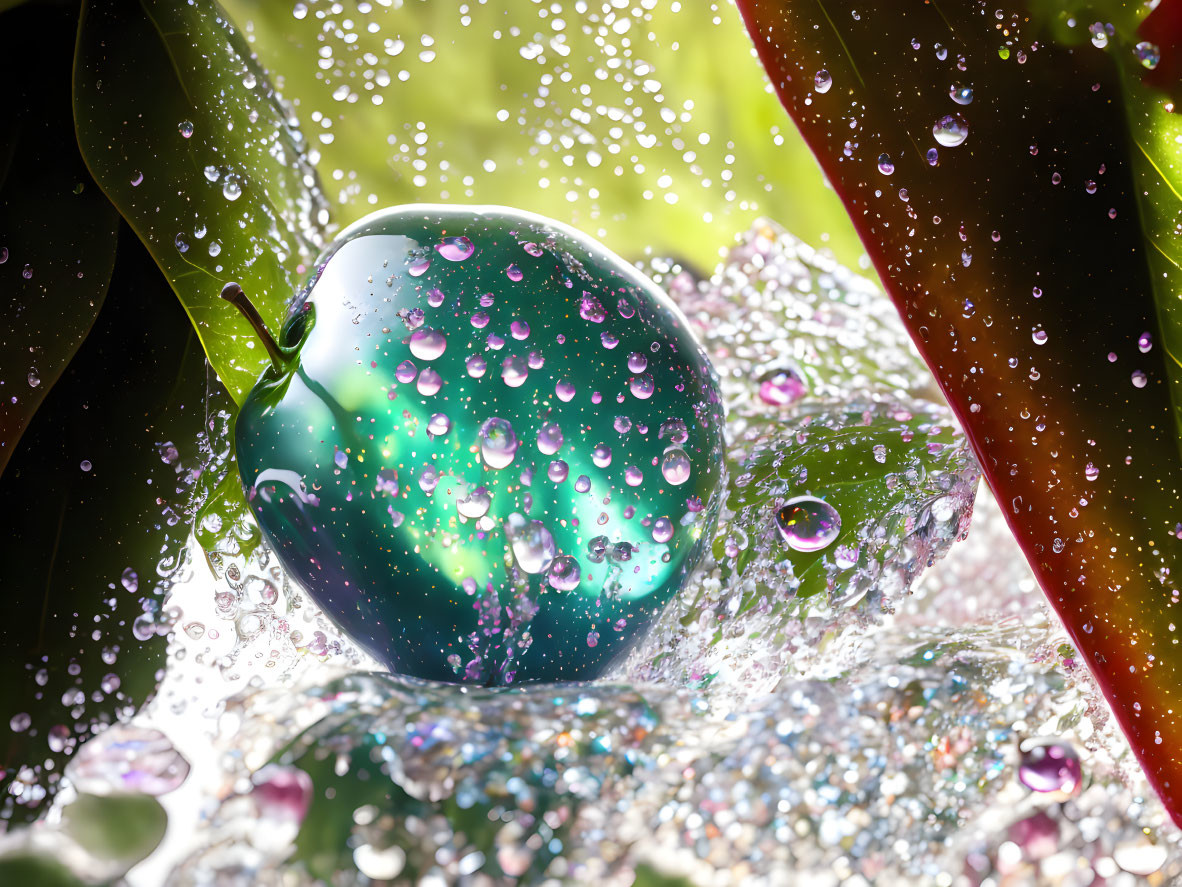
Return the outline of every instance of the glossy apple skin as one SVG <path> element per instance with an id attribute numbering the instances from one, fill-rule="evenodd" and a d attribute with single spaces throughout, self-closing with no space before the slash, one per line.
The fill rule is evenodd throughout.
<path id="1" fill-rule="evenodd" d="M 652 282 L 607 250 L 557 222 L 503 208 L 416 205 L 381 211 L 348 228 L 325 253 L 307 287 L 294 299 L 279 342 L 292 357 L 287 368 L 266 371 L 241 408 L 235 431 L 239 470 L 252 512 L 286 571 L 345 633 L 394 672 L 431 680 L 493 684 L 592 679 L 620 660 L 682 586 L 712 535 L 720 497 L 724 420 L 713 371 L 684 318 Z M 558 571 L 550 557 L 571 556 L 579 563 L 578 584 Z M 508 421 L 518 446 L 506 448 L 505 426 L 489 419 Z M 488 493 L 488 511 L 479 518 L 481 486 Z"/>

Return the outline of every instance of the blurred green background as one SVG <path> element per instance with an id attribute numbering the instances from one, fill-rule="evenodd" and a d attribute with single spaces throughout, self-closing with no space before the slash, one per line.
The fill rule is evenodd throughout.
<path id="1" fill-rule="evenodd" d="M 406 202 L 498 203 L 520 207 L 569 222 L 635 261 L 649 249 L 708 273 L 735 234 L 761 214 L 779 221 L 812 246 L 829 248 L 841 262 L 856 267 L 864 253 L 839 201 L 770 89 L 733 3 L 659 0 L 441 2 L 434 0 L 312 2 L 231 0 L 225 4 L 300 119 L 339 225 L 347 224 L 376 208 Z"/>

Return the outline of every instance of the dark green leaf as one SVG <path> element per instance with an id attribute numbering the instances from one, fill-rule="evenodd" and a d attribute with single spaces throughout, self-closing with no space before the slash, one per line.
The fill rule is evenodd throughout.
<path id="1" fill-rule="evenodd" d="M 0 857 L 0 883 L 8 885 L 35 885 L 35 887 L 83 887 L 84 883 L 72 873 L 59 861 L 49 857 L 20 852 Z"/>
<path id="2" fill-rule="evenodd" d="M 203 459 L 196 442 L 206 425 L 208 392 L 205 363 L 193 329 L 148 255 L 130 233 L 124 230 L 110 292 L 92 332 L 31 423 L 0 483 L 0 696 L 0 819 L 24 819 L 42 810 L 74 745 L 117 717 L 130 713 L 153 692 L 163 660 L 167 614 L 159 614 L 162 590 L 177 567 L 187 536 L 192 486 Z M 140 637 L 132 630 L 141 617 Z"/>
<path id="3" fill-rule="evenodd" d="M 28 423 L 88 333 L 105 296 L 114 262 L 119 214 L 93 182 L 82 161 L 75 142 L 70 94 L 70 72 L 77 18 L 75 7 L 33 4 L 0 15 L 0 79 L 5 91 L 5 123 L 0 128 L 0 319 L 0 473 L 4 468 Z"/>
<path id="4" fill-rule="evenodd" d="M 317 188 L 315 172 L 305 158 L 303 139 L 290 113 L 251 54 L 242 35 L 212 0 L 177 3 L 160 0 L 89 0 L 83 5 L 74 70 L 74 105 L 79 144 L 95 179 L 135 230 L 169 280 L 193 322 L 215 371 L 239 402 L 267 362 L 263 350 L 241 316 L 218 297 L 225 281 L 237 280 L 274 328 L 318 251 L 320 229 L 327 223 L 327 210 Z"/>

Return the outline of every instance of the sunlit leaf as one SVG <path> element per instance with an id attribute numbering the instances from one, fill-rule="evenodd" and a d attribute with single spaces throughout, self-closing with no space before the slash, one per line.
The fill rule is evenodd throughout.
<path id="1" fill-rule="evenodd" d="M 1041 584 L 1097 678 L 1135 752 L 1175 818 L 1182 819 L 1182 705 L 1182 654 L 1177 643 L 1177 574 L 1180 471 L 1163 324 L 1159 323 L 1150 254 L 1158 236 L 1146 232 L 1136 192 L 1166 201 L 1161 184 L 1145 178 L 1124 105 L 1121 75 L 1111 53 L 1132 52 L 1131 46 L 1060 45 L 1050 22 L 1029 10 L 991 12 L 969 3 L 930 3 L 878 9 L 851 1 L 739 0 L 740 7 L 774 85 L 844 202 L 883 281 L 962 424 Z M 1160 136 L 1150 118 L 1132 132 L 1141 141 Z"/>
<path id="2" fill-rule="evenodd" d="M 850 266 L 863 252 L 833 193 L 770 92 L 737 16 L 728 6 L 699 2 L 620 5 L 556 11 L 515 0 L 461 4 L 431 2 L 371 3 L 338 16 L 331 4 L 227 0 L 229 12 L 250 33 L 262 61 L 281 76 L 281 87 L 297 108 L 342 224 L 384 205 L 414 202 L 488 203 L 515 206 L 568 222 L 632 260 L 648 247 L 708 273 L 720 248 L 760 214 L 776 218 L 810 243 L 827 245 Z"/>
<path id="3" fill-rule="evenodd" d="M 878 404 L 859 409 L 851 404 L 835 410 L 813 405 L 789 422 L 764 422 L 752 426 L 728 454 L 730 480 L 726 503 L 728 513 L 713 544 L 724 582 L 741 584 L 744 589 L 740 612 L 758 605 L 799 615 L 851 606 L 869 595 L 874 606 L 893 606 L 915 577 L 966 531 L 976 489 L 977 468 L 945 408 Z M 812 496 L 833 508 L 840 520 L 839 527 L 818 550 L 793 550 L 784 534 L 791 531 L 776 518 L 785 501 Z M 759 557 L 759 552 L 780 550 L 781 558 Z"/>
<path id="4" fill-rule="evenodd" d="M 61 7 L 36 4 L 4 12 L 0 20 L 0 82 L 5 85 L 5 123 L 0 128 L 0 318 L 0 473 L 29 422 L 90 329 L 105 296 L 114 262 L 119 215 L 89 176 L 75 145 L 70 95 L 70 69 L 77 18 L 68 5 Z"/>
<path id="5" fill-rule="evenodd" d="M 328 220 L 313 170 L 305 158 L 302 133 L 241 36 L 213 0 L 186 3 L 122 0 L 91 0 L 83 5 L 74 70 L 74 103 L 79 145 L 96 180 L 139 235 L 181 299 L 220 378 L 238 401 L 253 384 L 267 357 L 242 318 L 218 297 L 224 282 L 238 280 L 269 323 L 276 327 L 317 252 L 321 230 Z"/>
<path id="6" fill-rule="evenodd" d="M 63 831 L 90 853 L 105 860 L 118 861 L 128 867 L 150 855 L 163 838 L 168 818 L 159 801 L 148 795 L 121 794 L 101 796 L 83 793 L 63 809 Z"/>

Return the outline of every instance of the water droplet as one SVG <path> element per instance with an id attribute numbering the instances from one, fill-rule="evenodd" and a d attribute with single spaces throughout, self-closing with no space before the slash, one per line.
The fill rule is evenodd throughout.
<path id="1" fill-rule="evenodd" d="M 237 176 L 233 173 L 229 173 L 224 177 L 222 192 L 225 199 L 232 202 L 236 200 L 241 196 L 242 188 Z"/>
<path id="2" fill-rule="evenodd" d="M 934 166 L 938 165 L 939 157 L 937 149 L 933 147 L 928 149 L 925 156 L 930 166 Z"/>
<path id="3" fill-rule="evenodd" d="M 1148 353 L 1152 348 L 1152 336 L 1150 332 L 1146 331 L 1141 334 L 1138 340 L 1138 348 L 1141 353 Z"/>
<path id="4" fill-rule="evenodd" d="M 446 351 L 446 338 L 442 332 L 429 327 L 422 327 L 413 332 L 409 341 L 409 347 L 413 356 L 422 360 L 430 361 L 438 358 Z"/>
<path id="5" fill-rule="evenodd" d="M 529 373 L 525 358 L 518 355 L 509 355 L 502 362 L 501 376 L 504 383 L 511 388 L 521 387 L 527 380 Z"/>
<path id="6" fill-rule="evenodd" d="M 807 391 L 804 381 L 797 373 L 791 370 L 782 370 L 761 381 L 758 394 L 761 400 L 768 405 L 779 407 L 791 406 L 803 397 Z"/>
<path id="7" fill-rule="evenodd" d="M 652 538 L 655 542 L 662 543 L 668 542 L 674 536 L 674 526 L 671 520 L 666 517 L 660 517 L 653 522 L 651 534 Z"/>
<path id="8" fill-rule="evenodd" d="M 627 485 L 633 487 L 638 486 L 643 483 L 643 473 L 637 466 L 628 466 L 625 471 L 625 481 Z"/>
<path id="9" fill-rule="evenodd" d="M 1096 22 L 1089 26 L 1089 31 L 1091 34 L 1091 42 L 1098 48 L 1105 48 L 1108 43 L 1109 35 L 1104 23 Z"/>
<path id="10" fill-rule="evenodd" d="M 776 514 L 777 527 L 788 546 L 796 551 L 809 552 L 822 550 L 834 542 L 841 530 L 841 517 L 833 506 L 816 497 L 803 496 L 789 500 Z"/>
<path id="11" fill-rule="evenodd" d="M 581 569 L 576 558 L 570 555 L 559 555 L 552 560 L 548 573 L 547 582 L 552 588 L 561 591 L 569 591 L 575 589 L 579 584 L 581 577 Z"/>
<path id="12" fill-rule="evenodd" d="M 189 245 L 185 238 L 183 233 L 178 233 L 174 240 L 175 247 L 179 253 L 184 254 L 190 249 Z"/>
<path id="13" fill-rule="evenodd" d="M 511 425 L 507 420 L 497 417 L 491 417 L 484 422 L 479 431 L 479 438 L 482 457 L 485 464 L 492 468 L 501 469 L 512 463 L 519 443 Z"/>
<path id="14" fill-rule="evenodd" d="M 178 123 L 178 130 L 181 136 L 187 139 L 191 137 L 194 131 L 194 125 L 191 121 L 185 120 Z"/>
<path id="15" fill-rule="evenodd" d="M 629 388 L 631 392 L 636 398 L 644 400 L 650 398 L 654 392 L 655 388 L 655 383 L 651 374 L 647 373 L 643 373 L 630 378 L 629 383 Z"/>
<path id="16" fill-rule="evenodd" d="M 142 172 L 138 170 L 133 170 L 130 180 L 130 184 L 134 187 L 138 187 L 144 180 L 144 176 Z"/>
<path id="17" fill-rule="evenodd" d="M 451 427 L 451 420 L 445 413 L 437 413 L 432 415 L 427 427 L 427 433 L 433 437 L 439 437 L 447 434 Z"/>
<path id="18" fill-rule="evenodd" d="M 648 361 L 646 356 L 638 352 L 631 352 L 627 359 L 627 365 L 630 372 L 635 373 L 642 373 L 647 369 Z"/>
<path id="19" fill-rule="evenodd" d="M 37 388 L 42 383 L 36 368 L 32 368 L 28 373 L 27 378 L 28 385 L 32 388 Z"/>
<path id="20" fill-rule="evenodd" d="M 1087 480 L 1093 483 L 1099 476 L 1099 470 L 1092 462 L 1088 462 L 1085 467 L 1084 473 Z"/>
<path id="21" fill-rule="evenodd" d="M 940 118 L 933 126 L 932 131 L 934 137 L 939 144 L 945 147 L 954 147 L 963 144 L 968 134 L 968 123 L 964 116 L 958 113 L 954 113 Z"/>
<path id="22" fill-rule="evenodd" d="M 689 457 L 685 450 L 679 447 L 670 447 L 664 454 L 661 464 L 661 473 L 667 482 L 674 485 L 680 485 L 685 483 L 691 475 L 692 467 Z"/>
<path id="23" fill-rule="evenodd" d="M 10 729 L 15 733 L 22 733 L 30 727 L 32 722 L 31 716 L 28 713 L 22 712 L 12 716 L 9 723 Z"/>
<path id="24" fill-rule="evenodd" d="M 1132 384 L 1139 389 L 1146 387 L 1148 381 L 1147 376 L 1143 371 L 1137 370 L 1131 374 Z"/>
<path id="25" fill-rule="evenodd" d="M 80 469 L 84 472 L 88 472 L 92 470 L 92 463 L 88 460 L 83 459 L 80 463 Z"/>
<path id="26" fill-rule="evenodd" d="M 893 174 L 895 167 L 889 155 L 884 153 L 879 156 L 877 164 L 877 168 L 880 173 L 888 176 Z"/>
<path id="27" fill-rule="evenodd" d="M 1063 742 L 1044 742 L 1022 752 L 1018 774 L 1019 781 L 1028 788 L 1037 792 L 1060 792 L 1073 793 L 1081 784 L 1082 770 L 1079 758 L 1073 747 Z"/>
<path id="28" fill-rule="evenodd" d="M 334 463 L 337 469 L 344 470 L 348 467 L 348 455 L 344 450 L 337 449 L 334 453 Z"/>
<path id="29" fill-rule="evenodd" d="M 511 537 L 511 547 L 516 563 L 527 574 L 538 574 L 546 571 L 550 566 L 556 554 L 556 548 L 553 536 L 541 521 L 525 521 L 519 514 L 512 514 L 506 524 L 506 528 Z"/>
<path id="30" fill-rule="evenodd" d="M 479 378 L 483 376 L 487 368 L 487 363 L 484 357 L 477 355 L 472 355 L 466 359 L 465 363 L 467 374 L 473 378 Z"/>
<path id="31" fill-rule="evenodd" d="M 553 422 L 547 422 L 540 427 L 537 434 L 537 447 L 543 454 L 550 455 L 557 453 L 564 442 L 564 436 L 558 424 Z"/>
<path id="32" fill-rule="evenodd" d="M 959 85 L 953 85 L 950 89 L 949 94 L 951 99 L 959 105 L 969 105 L 973 100 L 973 91 L 971 87 Z"/>
<path id="33" fill-rule="evenodd" d="M 814 78 L 815 90 L 818 94 L 823 94 L 828 92 L 832 85 L 832 78 L 829 72 L 825 69 L 821 69 L 816 73 Z"/>
<path id="34" fill-rule="evenodd" d="M 1036 325 L 1032 331 L 1032 339 L 1035 344 L 1042 345 L 1046 343 L 1048 339 L 1048 334 L 1040 325 Z"/>
<path id="35" fill-rule="evenodd" d="M 9 251 L 7 247 L 0 247 L 0 264 L 6 263 L 9 257 Z"/>
<path id="36" fill-rule="evenodd" d="M 121 585 L 130 593 L 135 593 L 138 589 L 138 575 L 134 569 L 128 567 L 123 572 L 121 576 Z"/>
<path id="37" fill-rule="evenodd" d="M 443 383 L 443 379 L 441 375 L 431 367 L 426 367 L 420 373 L 416 385 L 416 390 L 421 394 L 428 396 L 436 394 L 441 388 Z"/>
<path id="38" fill-rule="evenodd" d="M 523 273 L 516 264 L 510 264 L 506 270 L 507 277 L 512 281 L 517 282 L 523 280 Z"/>
<path id="39" fill-rule="evenodd" d="M 395 377 L 398 382 L 406 384 L 412 382 L 415 378 L 417 374 L 417 367 L 411 360 L 404 360 L 397 365 L 395 372 Z"/>
<path id="40" fill-rule="evenodd" d="M 491 506 L 491 497 L 486 488 L 480 485 L 465 497 L 456 500 L 457 511 L 466 518 L 477 519 L 484 516 Z"/>
<path id="41" fill-rule="evenodd" d="M 443 258 L 449 261 L 456 262 L 467 260 L 475 251 L 475 245 L 466 236 L 446 237 L 441 244 L 436 244 L 435 248 Z"/>
<path id="42" fill-rule="evenodd" d="M 1147 69 L 1152 70 L 1158 66 L 1161 56 L 1160 50 L 1158 46 L 1149 42 L 1138 42 L 1134 49 L 1135 55 L 1141 65 Z"/>
<path id="43" fill-rule="evenodd" d="M 600 443 L 593 449 L 592 456 L 592 460 L 596 467 L 603 468 L 607 467 L 611 464 L 612 458 L 611 448 L 605 444 Z"/>

